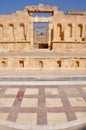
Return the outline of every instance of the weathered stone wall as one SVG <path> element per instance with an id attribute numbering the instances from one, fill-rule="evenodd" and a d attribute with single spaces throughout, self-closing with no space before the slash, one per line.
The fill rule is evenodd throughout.
<path id="1" fill-rule="evenodd" d="M 57 42 L 51 43 L 52 45 L 53 50 L 59 52 L 81 52 L 85 53 L 86 51 L 86 42 L 76 42 L 78 43 L 74 42 L 65 42 L 61 41 L 63 42 Z"/>
<path id="2" fill-rule="evenodd" d="M 30 42 L 0 42 L 0 52 L 20 52 L 24 51 L 28 52 L 30 49 Z"/>
<path id="3" fill-rule="evenodd" d="M 65 14 L 61 11 L 59 11 L 55 8 L 57 7 L 51 7 L 51 8 L 47 6 L 39 5 L 38 7 L 34 6 L 35 7 L 26 7 L 26 9 L 22 11 L 18 11 L 14 14 L 8 15 L 0 15 L 0 44 L 2 41 L 1 47 L 3 51 L 4 49 L 3 45 L 6 43 L 6 48 L 10 48 L 9 51 L 12 49 L 8 46 L 11 46 L 9 45 L 12 41 L 12 44 L 14 44 L 14 46 L 18 44 L 18 40 L 21 44 L 22 47 L 24 43 L 21 42 L 24 41 L 29 41 L 31 47 L 29 47 L 29 51 L 32 47 L 33 49 L 33 23 L 36 22 L 49 22 L 49 37 L 48 44 L 50 44 L 52 40 L 53 47 L 52 49 L 56 48 L 55 49 L 57 50 L 58 48 L 60 51 L 60 47 L 59 49 L 58 46 L 57 42 L 62 42 L 64 43 L 69 42 L 69 44 L 71 44 L 71 42 L 74 42 L 75 44 L 74 46 L 79 50 L 77 47 L 78 42 L 85 43 L 86 41 L 86 16 L 85 14 L 81 15 L 77 14 L 78 15 L 71 14 L 73 15 L 69 14 L 71 13 Z M 32 12 L 36 12 L 37 10 L 38 8 L 38 12 L 44 11 L 45 13 L 50 12 L 50 14 L 53 10 L 53 16 L 51 17 L 32 17 L 30 13 L 30 11 Z M 23 50 L 22 48 L 22 51 L 26 51 L 28 50 Z M 12 51 L 15 50 L 13 47 Z M 72 51 L 73 49 L 75 47 L 72 47 Z M 44 40 L 42 37 L 41 40 Z M 72 45 L 68 45 L 71 46 L 73 46 Z M 53 34 L 52 32 L 53 29 Z M 18 50 L 17 48 L 16 50 Z M 80 14 L 80 11 L 79 12 Z M 18 46 L 17 47 L 18 49 Z M 64 50 L 65 52 L 65 49 Z"/>
<path id="4" fill-rule="evenodd" d="M 25 57 L 22 55 L 21 59 L 19 56 L 20 52 L 28 52 L 33 50 L 37 51 L 35 47 L 34 46 L 34 42 L 33 38 L 34 36 L 34 32 L 33 23 L 36 22 L 45 22 L 49 23 L 48 38 L 48 51 L 54 52 L 54 51 L 58 52 L 62 52 L 64 56 L 64 52 L 75 52 L 84 53 L 85 55 L 86 49 L 86 15 L 82 11 L 83 15 L 79 12 L 81 14 L 76 14 L 69 12 L 68 14 L 64 14 L 63 12 L 58 10 L 57 7 L 44 6 L 43 4 L 36 6 L 28 6 L 22 11 L 17 11 L 16 13 L 9 15 L 0 15 L 0 53 L 6 53 L 10 52 L 10 58 L 4 56 L 4 61 L 0 54 L 0 68 L 8 68 L 12 67 L 19 68 L 27 68 L 32 70 L 39 69 L 44 69 L 55 70 L 58 68 L 81 68 L 86 67 L 86 56 L 85 58 L 81 57 L 82 58 L 81 60 L 79 55 L 79 57 L 73 57 L 71 60 L 72 54 L 71 54 L 69 58 L 61 58 L 56 56 L 52 59 L 50 56 L 42 58 L 40 55 L 43 52 L 40 52 L 39 57 L 35 57 L 35 55 L 34 54 L 33 58 L 28 57 L 28 55 Z M 32 17 L 33 12 L 34 13 L 51 13 L 52 17 Z M 11 56 L 11 52 L 18 52 L 16 58 L 12 58 Z M 40 37 L 41 42 L 45 42 L 45 35 L 44 37 Z M 45 51 L 46 54 L 46 50 L 41 50 Z"/>
<path id="5" fill-rule="evenodd" d="M 64 68 L 65 69 L 71 68 L 75 69 L 79 69 L 79 68 L 81 69 L 86 68 L 86 58 L 82 59 L 84 58 L 70 58 L 72 59 L 68 58 L 64 58 L 58 57 L 60 58 L 52 57 L 54 58 L 47 57 L 47 58 L 45 57 L 41 58 L 43 57 L 36 58 L 38 57 L 33 56 L 35 57 L 19 57 L 9 58 L 11 57 L 0 58 L 0 68 L 19 68 L 33 70 L 41 70 L 39 69 L 43 70 L 47 70 L 48 67 L 48 70 L 56 70 Z"/>
<path id="6" fill-rule="evenodd" d="M 52 49 L 57 50 L 58 52 L 58 50 L 63 52 L 64 50 L 64 52 L 68 50 L 76 51 L 76 50 L 78 51 L 82 51 L 83 53 L 83 50 L 86 51 L 86 44 L 85 46 L 86 42 L 86 21 L 85 23 L 86 19 L 86 15 L 80 16 L 82 15 L 71 15 L 65 14 L 67 15 L 61 14 L 59 14 L 59 11 L 54 17 L 53 15 L 54 19 L 54 32 L 53 30 L 54 34 L 53 39 L 51 45 L 52 43 Z M 62 50 L 60 49 L 63 48 Z M 63 43 L 65 44 L 62 44 Z"/>
<path id="7" fill-rule="evenodd" d="M 21 11 L 19 12 L 14 13 L 16 14 L 6 15 L 0 15 L 0 52 L 7 51 L 5 52 L 10 51 L 28 51 L 30 48 L 29 44 L 30 42 L 30 37 L 31 37 L 30 33 L 31 29 L 31 25 L 30 20 L 31 22 L 31 17 L 29 16 L 27 11 Z"/>

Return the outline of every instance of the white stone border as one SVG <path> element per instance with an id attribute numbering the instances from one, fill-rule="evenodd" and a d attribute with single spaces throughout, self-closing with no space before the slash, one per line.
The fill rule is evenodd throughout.
<path id="1" fill-rule="evenodd" d="M 86 81 L 0 81 L 0 85 L 82 85 L 86 84 Z"/>
<path id="2" fill-rule="evenodd" d="M 80 130 L 81 127 L 82 129 L 85 125 L 86 128 L 86 117 L 85 117 L 72 121 L 62 124 L 54 125 L 41 125 L 37 126 L 39 125 L 32 125 L 23 123 L 25 124 L 12 123 L 14 122 L 5 121 L 3 120 L 4 121 L 0 120 L 0 130 Z"/>

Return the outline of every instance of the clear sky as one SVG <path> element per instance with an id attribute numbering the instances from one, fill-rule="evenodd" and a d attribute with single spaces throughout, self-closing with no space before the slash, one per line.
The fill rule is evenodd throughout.
<path id="1" fill-rule="evenodd" d="M 58 6 L 59 10 L 62 10 L 66 12 L 68 10 L 86 10 L 86 0 L 0 0 L 0 14 L 9 14 L 14 13 L 19 10 L 23 10 L 25 6 L 30 5 L 38 5 L 40 3 L 47 5 L 54 5 Z"/>

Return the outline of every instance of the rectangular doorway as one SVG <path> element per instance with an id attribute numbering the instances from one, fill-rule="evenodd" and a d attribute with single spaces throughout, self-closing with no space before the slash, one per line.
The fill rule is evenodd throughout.
<path id="1" fill-rule="evenodd" d="M 48 49 L 49 33 L 49 23 L 45 22 L 34 22 L 33 27 L 33 36 L 34 48 L 41 49 Z"/>

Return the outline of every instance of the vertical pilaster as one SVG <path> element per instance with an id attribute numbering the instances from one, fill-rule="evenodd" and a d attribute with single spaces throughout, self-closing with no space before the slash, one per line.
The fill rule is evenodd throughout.
<path id="1" fill-rule="evenodd" d="M 52 23 L 49 23 L 49 29 L 48 33 L 49 37 L 48 43 L 49 49 L 51 45 L 51 31 L 53 27 L 52 28 Z"/>
<path id="2" fill-rule="evenodd" d="M 53 33 L 54 33 L 53 37 L 53 41 L 57 41 L 58 39 L 58 35 L 56 34 L 58 34 L 57 30 L 57 26 L 58 25 L 54 24 L 54 29 Z"/>
<path id="3" fill-rule="evenodd" d="M 26 40 L 29 41 L 30 41 L 30 29 L 31 23 L 29 22 L 27 23 L 26 32 Z"/>
<path id="4" fill-rule="evenodd" d="M 85 25 L 85 42 L 86 40 L 86 23 Z"/>
<path id="5" fill-rule="evenodd" d="M 86 25 L 84 24 L 83 23 L 83 27 L 82 38 L 84 39 L 81 39 L 85 41 L 86 39 Z"/>
<path id="6" fill-rule="evenodd" d="M 30 49 L 33 49 L 33 22 L 31 22 L 30 25 L 31 26 L 30 31 Z"/>

